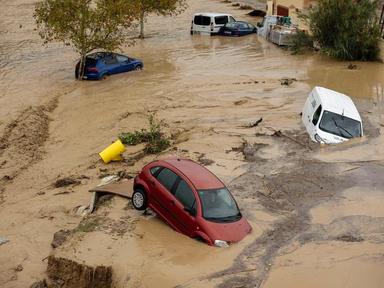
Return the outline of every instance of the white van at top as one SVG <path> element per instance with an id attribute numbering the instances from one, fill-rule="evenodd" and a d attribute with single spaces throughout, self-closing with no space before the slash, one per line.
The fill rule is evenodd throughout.
<path id="1" fill-rule="evenodd" d="M 321 87 L 315 87 L 309 95 L 305 104 L 302 115 L 302 120 L 311 139 L 316 142 L 330 144 L 336 144 L 350 139 L 356 137 L 363 137 L 363 130 L 361 118 L 358 111 L 350 97 L 332 90 Z"/>
<path id="2" fill-rule="evenodd" d="M 214 13 L 198 13 L 193 16 L 191 27 L 191 35 L 196 34 L 214 35 L 218 33 L 221 27 L 230 22 L 236 22 L 232 15 L 228 14 Z"/>

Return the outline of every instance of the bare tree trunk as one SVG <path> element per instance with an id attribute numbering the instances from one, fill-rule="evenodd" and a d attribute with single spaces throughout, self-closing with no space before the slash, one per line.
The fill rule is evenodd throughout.
<path id="1" fill-rule="evenodd" d="M 139 36 L 142 40 L 144 37 L 144 27 L 145 17 L 145 13 L 143 9 L 140 14 L 140 36 Z"/>
<path id="2" fill-rule="evenodd" d="M 86 54 L 84 53 L 81 54 L 79 69 L 78 76 L 79 74 L 78 80 L 83 80 L 84 72 L 85 68 Z"/>

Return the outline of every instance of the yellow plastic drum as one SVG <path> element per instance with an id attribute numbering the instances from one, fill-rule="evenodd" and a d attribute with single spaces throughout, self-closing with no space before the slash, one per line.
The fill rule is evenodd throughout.
<path id="1" fill-rule="evenodd" d="M 121 154 L 126 150 L 124 145 L 123 144 L 120 140 L 118 140 L 112 144 L 105 149 L 100 153 L 99 154 L 101 158 L 106 164 L 112 161 L 118 161 L 122 160 L 121 155 L 119 154 Z"/>

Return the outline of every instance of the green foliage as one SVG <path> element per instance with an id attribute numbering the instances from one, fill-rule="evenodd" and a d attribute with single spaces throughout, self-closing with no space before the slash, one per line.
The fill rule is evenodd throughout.
<path id="1" fill-rule="evenodd" d="M 82 69 L 86 54 L 96 49 L 100 49 L 109 51 L 113 51 L 125 42 L 127 38 L 125 34 L 126 30 L 138 16 L 135 9 L 124 0 L 40 0 L 35 5 L 34 17 L 39 30 L 39 34 L 45 42 L 58 41 L 62 42 L 66 45 L 71 46 L 81 55 Z"/>
<path id="2" fill-rule="evenodd" d="M 292 39 L 289 48 L 291 50 L 292 54 L 300 54 L 308 50 L 313 50 L 314 48 L 313 38 L 309 34 L 304 31 L 298 29 L 297 33 L 292 36 Z"/>
<path id="3" fill-rule="evenodd" d="M 380 37 L 380 33 L 378 25 L 376 10 L 378 5 L 377 0 L 362 0 L 358 1 L 352 0 L 320 0 L 318 4 L 310 10 L 308 17 L 310 28 L 314 39 L 319 45 L 324 52 L 339 59 L 346 60 L 378 60 L 380 51 L 379 45 Z"/>
<path id="4" fill-rule="evenodd" d="M 121 133 L 119 137 L 123 144 L 130 145 L 136 145 L 140 143 L 146 143 L 144 151 L 149 154 L 156 154 L 161 152 L 165 150 L 171 145 L 169 140 L 162 131 L 162 127 L 166 125 L 163 120 L 158 120 L 155 113 L 148 113 L 148 118 L 149 130 L 144 129 L 133 131 L 135 132 Z"/>
<path id="5" fill-rule="evenodd" d="M 147 136 L 148 132 L 146 130 L 142 129 L 139 131 L 137 131 L 125 133 L 121 133 L 119 136 L 119 138 L 122 142 L 124 144 L 132 146 L 142 143 L 147 142 L 148 137 Z"/>
<path id="6" fill-rule="evenodd" d="M 144 24 L 147 14 L 154 13 L 160 15 L 170 15 L 168 16 L 176 15 L 184 11 L 187 6 L 186 0 L 127 0 L 130 4 L 130 6 L 135 8 L 139 16 L 140 24 L 140 37 L 144 39 Z"/>

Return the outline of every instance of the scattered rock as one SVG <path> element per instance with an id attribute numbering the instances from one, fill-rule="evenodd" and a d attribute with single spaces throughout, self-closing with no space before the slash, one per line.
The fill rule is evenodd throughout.
<path id="1" fill-rule="evenodd" d="M 31 288 L 46 288 L 48 287 L 45 279 L 41 281 L 38 281 L 34 283 L 29 287 Z"/>
<path id="2" fill-rule="evenodd" d="M 101 266 L 93 267 L 83 264 L 81 264 L 71 260 L 51 255 L 48 260 L 47 274 L 54 287 L 69 288 L 112 288 L 112 266 Z"/>
<path id="3" fill-rule="evenodd" d="M 68 237 L 71 233 L 71 231 L 69 230 L 59 230 L 54 234 L 53 239 L 51 243 L 51 245 L 54 249 L 62 245 L 66 241 Z"/>
<path id="4" fill-rule="evenodd" d="M 283 78 L 279 80 L 281 84 L 281 85 L 285 86 L 289 86 L 294 82 L 298 80 L 295 78 Z"/>
<path id="5" fill-rule="evenodd" d="M 6 244 L 6 243 L 10 241 L 4 237 L 1 237 L 0 235 L 0 245 Z"/>

